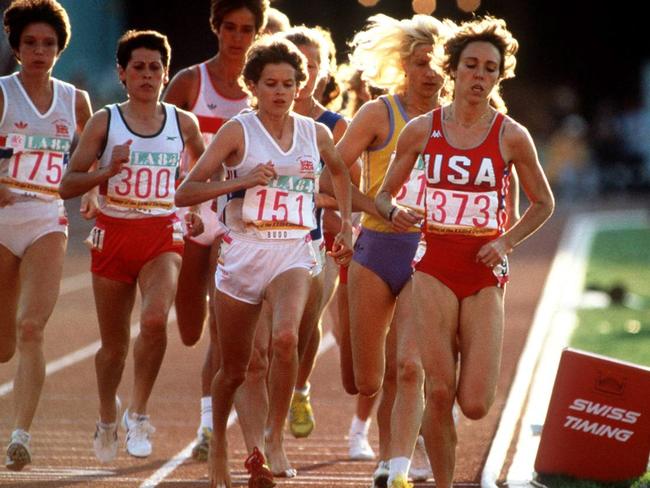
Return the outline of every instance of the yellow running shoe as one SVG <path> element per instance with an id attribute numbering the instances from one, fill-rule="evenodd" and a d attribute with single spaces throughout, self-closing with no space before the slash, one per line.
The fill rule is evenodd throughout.
<path id="1" fill-rule="evenodd" d="M 391 481 L 390 488 L 414 488 L 414 485 L 409 482 L 408 481 L 406 477 L 402 473 L 395 478 Z"/>
<path id="2" fill-rule="evenodd" d="M 288 419 L 292 435 L 296 438 L 304 438 L 310 435 L 315 426 L 315 422 L 311 405 L 309 394 L 304 394 L 297 391 L 294 391 L 290 407 Z"/>

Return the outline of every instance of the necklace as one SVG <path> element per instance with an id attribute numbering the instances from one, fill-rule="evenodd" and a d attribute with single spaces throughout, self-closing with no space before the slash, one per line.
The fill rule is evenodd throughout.
<path id="1" fill-rule="evenodd" d="M 478 118 L 470 123 L 464 123 L 460 121 L 456 115 L 456 106 L 452 103 L 449 108 L 449 114 L 447 119 L 452 120 L 457 124 L 466 129 L 470 129 L 479 124 L 483 120 L 488 117 L 492 115 L 492 111 L 488 107 L 488 110 L 483 112 Z"/>

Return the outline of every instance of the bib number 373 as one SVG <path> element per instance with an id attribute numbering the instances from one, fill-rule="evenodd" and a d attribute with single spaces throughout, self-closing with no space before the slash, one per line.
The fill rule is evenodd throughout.
<path id="1" fill-rule="evenodd" d="M 470 233 L 472 229 L 481 230 L 496 230 L 498 226 L 497 216 L 498 206 L 498 197 L 496 192 L 466 192 L 450 190 L 428 188 L 426 194 L 426 200 L 427 222 L 434 227 L 446 227 L 459 229 L 466 228 Z"/>

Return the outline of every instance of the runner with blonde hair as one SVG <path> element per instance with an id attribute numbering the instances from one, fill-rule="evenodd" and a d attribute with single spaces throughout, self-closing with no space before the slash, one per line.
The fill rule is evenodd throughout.
<path id="1" fill-rule="evenodd" d="M 369 25 L 353 37 L 350 63 L 354 69 L 362 71 L 362 76 L 370 85 L 389 90 L 388 94 L 365 104 L 354 117 L 347 132 L 337 146 L 344 161 L 350 166 L 363 155 L 362 188 L 364 195 L 353 193 L 354 200 L 372 201 L 382 183 L 400 132 L 409 120 L 439 106 L 444 79 L 433 67 L 434 49 L 448 28 L 443 23 L 430 16 L 416 15 L 409 19 L 399 20 L 380 14 L 369 18 Z M 413 260 L 420 241 L 421 231 L 415 224 L 404 232 L 396 233 L 388 221 L 372 212 L 364 212 L 361 221 L 361 232 L 355 246 L 355 253 L 349 269 L 348 287 L 351 352 L 355 385 L 361 395 L 372 398 L 380 391 L 386 373 L 386 381 L 378 416 L 380 435 L 380 461 L 374 477 L 376 485 L 384 487 L 387 479 L 390 438 L 390 416 L 395 388 L 394 360 L 397 341 L 396 332 L 409 317 L 406 309 L 396 306 L 401 289 L 411 277 Z M 417 168 L 400 196 L 402 201 L 413 208 L 412 213 L 423 213 L 421 168 Z M 349 435 L 367 432 L 367 424 L 355 418 Z M 387 344 L 387 335 L 392 320 L 395 326 Z"/>

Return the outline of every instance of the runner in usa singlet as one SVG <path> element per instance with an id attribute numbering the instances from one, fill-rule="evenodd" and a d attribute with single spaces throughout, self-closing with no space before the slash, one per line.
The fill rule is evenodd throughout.
<path id="1" fill-rule="evenodd" d="M 475 259 L 476 253 L 487 242 L 502 234 L 507 224 L 506 199 L 509 186 L 510 166 L 504 161 L 500 151 L 499 140 L 504 120 L 504 114 L 496 113 L 486 137 L 479 145 L 470 149 L 459 150 L 447 142 L 441 120 L 443 111 L 440 107 L 433 112 L 431 133 L 423 154 L 425 166 L 426 198 L 425 237 L 428 250 L 416 268 L 437 278 L 452 290 L 460 300 L 487 286 L 504 286 L 508 279 L 508 266 L 507 257 L 502 264 L 491 269 Z"/>

